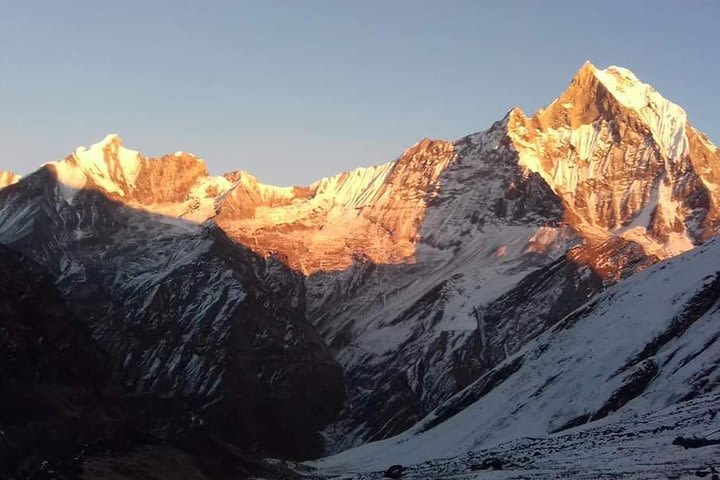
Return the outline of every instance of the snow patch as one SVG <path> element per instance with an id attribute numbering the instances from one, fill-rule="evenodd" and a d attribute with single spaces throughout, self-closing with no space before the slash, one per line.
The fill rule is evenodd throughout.
<path id="1" fill-rule="evenodd" d="M 62 197 L 68 204 L 72 204 L 74 198 L 78 191 L 84 188 L 87 183 L 87 177 L 83 170 L 77 166 L 74 162 L 64 161 L 59 162 L 51 162 L 50 164 L 54 169 L 58 185 L 59 192 Z"/>
<path id="2" fill-rule="evenodd" d="M 584 160 L 588 160 L 592 155 L 596 148 L 600 131 L 599 127 L 595 124 L 586 124 L 569 131 L 570 143 L 574 147 L 579 159 Z M 562 133 L 567 136 L 567 131 Z"/>
<path id="3" fill-rule="evenodd" d="M 312 184 L 310 188 L 316 188 L 316 201 L 330 200 L 337 204 L 352 208 L 360 207 L 369 203 L 380 189 L 394 166 L 396 162 L 389 162 L 379 166 L 359 168 L 347 173 L 324 178 Z"/>

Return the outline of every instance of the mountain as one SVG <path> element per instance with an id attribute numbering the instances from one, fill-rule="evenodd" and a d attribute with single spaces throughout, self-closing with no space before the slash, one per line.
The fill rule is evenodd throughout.
<path id="1" fill-rule="evenodd" d="M 308 277 L 310 318 L 336 352 L 347 374 L 351 401 L 336 428 L 330 430 L 342 447 L 400 432 L 430 412 L 444 398 L 461 389 L 611 283 L 703 241 L 718 229 L 716 176 L 720 165 L 717 149 L 687 123 L 684 113 L 626 70 L 614 67 L 601 71 L 587 63 L 576 75 L 565 93 L 530 119 L 515 109 L 488 130 L 453 142 L 453 158 L 446 164 L 442 157 L 428 163 L 421 157 L 423 142 L 398 159 L 398 165 L 417 159 L 424 163 L 445 165 L 434 186 L 426 190 L 426 212 L 414 241 L 415 253 L 411 260 L 392 265 L 360 260 L 344 272 L 318 272 Z M 673 136 L 685 149 L 667 147 L 668 125 L 676 127 Z M 655 111 L 669 112 L 653 123 Z"/>
<path id="2" fill-rule="evenodd" d="M 88 149 L 80 149 L 63 161 L 50 163 L 0 192 L 0 235 L 3 244 L 26 255 L 49 271 L 77 317 L 82 319 L 99 345 L 111 356 L 114 383 L 136 397 L 161 404 L 162 411 L 147 428 L 155 434 L 171 436 L 211 425 L 216 433 L 251 450 L 271 451 L 279 454 L 309 456 L 322 450 L 316 431 L 338 411 L 345 393 L 341 370 L 304 316 L 304 288 L 301 277 L 274 258 L 262 258 L 230 241 L 220 229 L 192 221 L 197 213 L 170 215 L 162 214 L 183 205 L 192 188 L 214 187 L 204 176 L 204 163 L 192 156 L 180 155 L 151 160 L 120 148 L 119 138 L 112 136 Z"/>
<path id="3" fill-rule="evenodd" d="M 560 97 L 531 117 L 514 108 L 487 130 L 452 141 L 423 139 L 391 163 L 347 172 L 301 187 L 270 187 L 242 170 L 211 177 L 202 159 L 182 151 L 152 159 L 125 147 L 117 134 L 46 165 L 0 190 L 0 241 L 47 270 L 70 307 L 108 356 L 112 381 L 130 395 L 169 405 L 147 429 L 165 439 L 207 431 L 254 453 L 306 458 L 392 437 L 406 430 L 413 436 L 443 408 L 456 413 L 473 402 L 458 399 L 459 392 L 495 390 L 496 381 L 526 364 L 513 363 L 526 349 L 543 341 L 576 311 L 616 283 L 710 240 L 720 228 L 720 152 L 708 139 L 689 124 L 685 112 L 623 68 L 598 69 L 587 62 Z"/>
<path id="4" fill-rule="evenodd" d="M 133 394 L 113 380 L 112 358 L 92 337 L 88 328 L 75 314 L 55 285 L 55 279 L 49 272 L 20 253 L 0 245 L 0 479 L 45 479 L 70 480 L 112 478 L 190 478 L 199 480 L 245 478 L 253 475 L 274 478 L 293 478 L 292 473 L 280 465 L 269 464 L 223 442 L 215 432 L 196 432 L 175 436 L 154 429 L 161 424 L 169 425 L 178 418 L 172 399 Z"/>
<path id="5" fill-rule="evenodd" d="M 416 464 L 440 458 L 458 457 L 440 464 L 433 461 L 418 467 L 418 478 L 437 477 L 469 470 L 472 462 L 492 455 L 525 474 L 539 474 L 544 478 L 593 478 L 613 474 L 628 478 L 665 478 L 693 472 L 717 455 L 717 447 L 704 451 L 705 455 L 693 455 L 672 443 L 677 436 L 715 438 L 720 430 L 718 402 L 720 389 L 720 240 L 714 239 L 701 247 L 652 267 L 610 288 L 566 317 L 440 406 L 409 430 L 393 438 L 360 446 L 315 463 L 327 472 L 379 470 L 394 463 Z M 632 454 L 643 457 L 640 465 L 624 460 Z M 533 458 L 533 451 L 565 465 L 560 468 L 547 458 Z M 583 457 L 583 464 L 569 462 L 573 454 Z M 574 443 L 571 448 L 561 446 L 563 442 Z M 617 450 L 628 450 L 617 459 Z M 601 455 L 594 460 L 588 451 Z"/>
<path id="6" fill-rule="evenodd" d="M 587 63 L 578 73 L 565 93 L 529 120 L 516 110 L 511 113 L 511 136 L 518 151 L 521 165 L 540 175 L 564 202 L 566 220 L 587 239 L 603 240 L 612 233 L 640 244 L 649 253 L 667 257 L 686 250 L 715 234 L 718 226 L 718 205 L 717 186 L 720 182 L 717 169 L 717 149 L 701 134 L 688 124 L 684 111 L 661 96 L 648 85 L 642 83 L 628 70 L 616 67 L 601 71 Z"/>

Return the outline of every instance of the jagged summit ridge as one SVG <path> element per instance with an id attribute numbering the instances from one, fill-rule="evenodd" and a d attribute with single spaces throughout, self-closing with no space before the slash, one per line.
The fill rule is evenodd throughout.
<path id="1" fill-rule="evenodd" d="M 92 146 L 79 148 L 65 160 L 48 164 L 58 179 L 58 194 L 70 204 L 82 189 L 96 189 L 133 206 L 201 223 L 212 218 L 238 241 L 263 254 L 280 253 L 290 265 L 305 272 L 348 267 L 358 253 L 376 262 L 416 261 L 417 245 L 425 241 L 438 247 L 435 220 L 426 218 L 428 201 L 449 201 L 448 189 L 458 190 L 451 176 L 458 159 L 459 147 L 466 139 L 455 142 L 424 140 L 409 148 L 396 161 L 324 178 L 305 187 L 278 187 L 264 184 L 243 170 L 212 177 L 202 159 L 182 151 L 152 159 L 124 146 L 118 134 L 111 134 Z M 613 66 L 600 70 L 588 61 L 576 74 L 566 91 L 546 108 L 527 118 L 518 108 L 508 113 L 494 146 L 511 145 L 518 157 L 508 162 L 541 177 L 564 204 L 563 221 L 587 241 L 598 242 L 619 235 L 642 244 L 647 253 L 664 257 L 686 250 L 713 234 L 717 226 L 719 171 L 717 148 L 688 124 L 685 112 L 639 79 L 629 69 Z M 703 193 L 687 199 L 687 189 Z"/>
<path id="2" fill-rule="evenodd" d="M 306 273 L 328 270 L 338 270 L 351 266 L 354 256 L 359 254 L 377 263 L 394 263 L 412 261 L 415 250 L 416 237 L 422 224 L 427 201 L 437 183 L 438 177 L 453 156 L 453 148 L 450 142 L 424 140 L 407 150 L 398 160 L 374 167 L 361 168 L 322 179 L 306 187 L 279 188 L 262 185 L 243 175 L 245 181 L 237 182 L 218 205 L 218 215 L 214 220 L 232 237 L 264 254 L 280 252 L 291 266 Z"/>
<path id="3" fill-rule="evenodd" d="M 280 253 L 290 265 L 305 272 L 347 267 L 358 253 L 376 262 L 415 261 L 416 246 L 424 240 L 434 244 L 437 233 L 421 225 L 434 225 L 437 221 L 426 218 L 428 201 L 448 196 L 441 193 L 455 183 L 448 169 L 458 161 L 458 142 L 424 140 L 406 150 L 396 161 L 327 177 L 304 187 L 277 187 L 264 184 L 247 172 L 239 171 L 211 177 L 202 159 L 182 151 L 152 159 L 124 146 L 118 134 L 111 134 L 92 146 L 79 148 L 65 160 L 48 164 L 58 178 L 58 192 L 70 204 L 82 189 L 98 189 L 124 203 L 200 223 L 213 218 L 237 240 L 263 254 Z M 517 151 L 516 166 L 540 176 L 564 203 L 563 220 L 588 241 L 603 241 L 617 234 L 641 243 L 648 253 L 664 257 L 687 249 L 711 235 L 717 225 L 718 154 L 713 145 L 688 124 L 685 112 L 639 79 L 628 69 L 614 66 L 601 70 L 588 62 L 575 75 L 569 87 L 559 98 L 530 118 L 514 108 L 505 120 L 505 141 Z M 683 201 L 688 182 L 703 190 L 703 198 Z"/>
<path id="4" fill-rule="evenodd" d="M 119 135 L 111 134 L 89 147 L 80 147 L 64 160 L 46 164 L 57 180 L 57 194 L 66 204 L 72 204 L 80 192 L 98 191 L 130 206 L 199 223 L 212 219 L 236 240 L 264 255 L 279 253 L 293 267 L 308 273 L 322 269 L 344 268 L 350 264 L 354 255 L 361 254 L 379 262 L 396 262 L 411 258 L 427 200 L 440 173 L 452 157 L 452 143 L 425 139 L 405 151 L 397 161 L 376 166 L 360 168 L 321 179 L 307 186 L 295 187 L 280 187 L 264 184 L 248 172 L 236 171 L 211 177 L 202 159 L 182 151 L 156 158 L 146 157 L 137 151 L 124 147 Z"/>

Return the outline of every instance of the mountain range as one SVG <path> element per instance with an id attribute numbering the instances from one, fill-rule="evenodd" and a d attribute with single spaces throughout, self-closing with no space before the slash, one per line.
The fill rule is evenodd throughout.
<path id="1" fill-rule="evenodd" d="M 685 112 L 623 67 L 600 69 L 586 62 L 559 97 L 531 117 L 516 108 L 482 132 L 451 141 L 423 139 L 390 163 L 343 173 L 300 187 L 271 187 L 243 170 L 212 177 L 200 157 L 180 151 L 154 159 L 127 148 L 116 134 L 24 176 L 0 172 L 0 278 L 4 316 L 0 332 L 2 399 L 0 473 L 20 478 L 53 469 L 74 478 L 69 465 L 79 464 L 85 478 L 100 478 L 109 466 L 97 452 L 110 451 L 120 475 L 167 475 L 169 463 L 198 478 L 375 476 L 391 464 L 405 464 L 407 478 L 459 478 L 468 471 L 481 472 L 484 457 L 516 479 L 528 472 L 543 478 L 597 478 L 603 475 L 676 478 L 709 467 L 720 452 L 717 445 L 685 450 L 671 443 L 680 435 L 718 438 L 717 397 L 720 392 L 720 264 L 716 236 L 720 227 L 720 150 L 689 123 Z M 625 449 L 638 457 L 651 450 L 646 462 L 600 461 Z M 302 464 L 262 461 L 268 457 L 302 460 L 324 458 Z M 630 446 L 619 431 L 634 432 Z"/>

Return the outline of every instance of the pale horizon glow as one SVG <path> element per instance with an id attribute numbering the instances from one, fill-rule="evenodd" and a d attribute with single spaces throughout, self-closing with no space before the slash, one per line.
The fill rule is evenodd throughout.
<path id="1" fill-rule="evenodd" d="M 0 9 L 0 140 L 4 154 L 0 169 L 25 174 L 116 132 L 126 146 L 152 157 L 183 150 L 204 158 L 212 175 L 244 169 L 270 185 L 304 185 L 339 172 L 388 162 L 422 138 L 453 140 L 488 127 L 517 105 L 530 115 L 556 98 L 587 59 L 600 68 L 615 65 L 626 67 L 668 99 L 686 109 L 690 123 L 720 145 L 720 99 L 716 94 L 718 76 L 716 26 L 720 16 L 720 2 L 604 2 L 600 5 L 565 1 L 547 2 L 511 1 L 501 5 L 463 0 L 448 2 L 340 2 L 315 0 L 307 2 L 153 1 L 132 0 L 115 4 L 83 0 L 66 3 L 46 1 L 9 2 Z"/>

